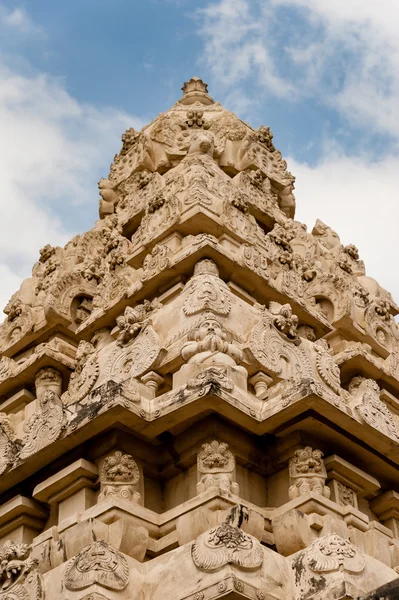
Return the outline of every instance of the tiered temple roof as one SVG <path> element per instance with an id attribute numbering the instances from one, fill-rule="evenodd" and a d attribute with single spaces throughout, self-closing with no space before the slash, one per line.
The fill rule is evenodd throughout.
<path id="1" fill-rule="evenodd" d="M 356 599 L 383 585 L 388 599 L 399 571 L 399 330 L 394 318 L 399 310 L 391 295 L 367 274 L 355 245 L 342 245 L 338 235 L 318 219 L 311 232 L 295 219 L 294 179 L 274 142 L 269 126 L 255 130 L 209 97 L 206 84 L 196 76 L 184 84 L 182 99 L 139 132 L 128 129 L 106 179 L 100 180 L 100 218 L 91 230 L 75 237 L 63 248 L 45 245 L 29 277 L 5 307 L 6 318 L 0 329 L 0 600 L 209 600 L 219 598 L 266 600 Z"/>

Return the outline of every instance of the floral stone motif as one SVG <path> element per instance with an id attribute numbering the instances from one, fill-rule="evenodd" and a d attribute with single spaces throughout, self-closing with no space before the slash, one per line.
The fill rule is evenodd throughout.
<path id="1" fill-rule="evenodd" d="M 306 554 L 306 563 L 311 570 L 316 573 L 326 573 L 340 570 L 352 573 L 361 573 L 365 566 L 365 559 L 362 553 L 353 545 L 348 541 L 336 534 L 328 536 L 325 536 L 314 541 L 305 552 Z"/>
<path id="2" fill-rule="evenodd" d="M 99 540 L 86 547 L 73 558 L 69 563 L 65 572 L 65 587 L 69 590 L 81 590 L 86 588 L 93 584 L 97 584 L 108 589 L 118 591 L 123 590 L 127 585 L 129 581 L 129 569 L 128 564 L 124 556 L 109 545 L 106 541 Z"/>
<path id="3" fill-rule="evenodd" d="M 264 557 L 262 548 L 258 540 L 252 536 L 243 532 L 240 528 L 224 522 L 220 526 L 209 531 L 201 535 L 192 545 L 192 556 L 194 563 L 197 567 L 206 571 L 215 571 L 227 564 L 232 564 L 243 569 L 257 569 L 262 565 Z"/>

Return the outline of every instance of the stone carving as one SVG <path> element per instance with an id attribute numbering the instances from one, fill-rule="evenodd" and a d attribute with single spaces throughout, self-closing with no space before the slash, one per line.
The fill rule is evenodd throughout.
<path id="1" fill-rule="evenodd" d="M 93 388 L 99 376 L 99 368 L 98 357 L 92 344 L 82 340 L 79 344 L 76 355 L 76 362 L 75 371 L 71 374 L 67 391 L 63 394 L 62 399 L 65 404 L 69 404 L 72 402 L 79 402 L 88 395 Z"/>
<path id="2" fill-rule="evenodd" d="M 201 372 L 194 378 L 189 380 L 187 384 L 187 389 L 190 391 L 199 391 L 201 396 L 208 394 L 213 388 L 218 389 L 222 389 L 228 391 L 232 391 L 234 387 L 233 381 L 228 377 L 225 368 L 210 367 Z"/>
<path id="3" fill-rule="evenodd" d="M 340 395 L 341 384 L 340 370 L 334 359 L 330 350 L 328 344 L 325 340 L 321 339 L 314 342 L 314 348 L 316 352 L 316 363 L 317 371 L 324 383 L 330 387 L 336 394 Z"/>
<path id="4" fill-rule="evenodd" d="M 249 244 L 244 244 L 241 248 L 241 258 L 244 265 L 264 278 L 269 279 L 268 264 L 267 256 L 264 252 L 260 251 L 255 247 Z"/>
<path id="5" fill-rule="evenodd" d="M 200 480 L 197 486 L 197 492 L 201 493 L 213 488 L 222 488 L 229 491 L 237 495 L 239 494 L 239 486 L 232 480 L 235 467 L 235 460 L 226 443 L 213 440 L 212 442 L 203 444 L 202 449 L 197 458 L 197 467 Z"/>
<path id="6" fill-rule="evenodd" d="M 10 465 L 14 462 L 17 451 L 17 442 L 12 422 L 9 416 L 4 413 L 0 413 L 0 475 L 2 475 Z"/>
<path id="7" fill-rule="evenodd" d="M 141 277 L 141 281 L 145 281 L 153 277 L 160 272 L 166 269 L 170 266 L 170 260 L 169 256 L 170 252 L 168 247 L 164 245 L 158 244 L 153 248 L 150 254 L 145 257 L 143 265 L 143 273 Z"/>
<path id="8" fill-rule="evenodd" d="M 124 345 L 134 339 L 144 327 L 147 323 L 148 319 L 152 312 L 159 308 L 160 304 L 157 300 L 151 301 L 146 300 L 142 303 L 134 307 L 126 307 L 123 316 L 117 317 L 116 322 L 119 329 L 118 340 L 118 345 Z"/>
<path id="9" fill-rule="evenodd" d="M 393 483 L 399 443 L 399 328 L 395 320 L 399 308 L 389 293 L 367 274 L 354 244 L 343 245 L 335 231 L 318 221 L 311 233 L 295 219 L 294 182 L 267 126 L 254 129 L 212 100 L 200 78 L 185 82 L 181 100 L 139 132 L 128 128 L 107 179 L 100 180 L 100 218 L 89 232 L 74 237 L 64 248 L 44 246 L 30 276 L 10 299 L 0 331 L 0 535 L 11 539 L 0 552 L 0 600 L 40 600 L 72 597 L 77 600 L 95 600 L 158 597 L 206 600 L 216 595 L 302 600 L 360 596 L 390 580 L 399 561 L 397 499 Z M 358 494 L 361 511 L 380 520 L 369 527 L 358 510 Z M 349 525 L 352 543 L 328 532 L 345 532 Z M 281 474 L 290 478 L 285 495 L 281 487 Z M 307 434 L 312 448 L 300 446 Z M 320 449 L 332 455 L 324 464 Z M 328 503 L 327 479 L 334 503 Z M 19 543 L 32 541 L 32 549 Z"/>
<path id="10" fill-rule="evenodd" d="M 376 381 L 357 376 L 352 379 L 349 386 L 349 392 L 355 399 L 355 407 L 357 412 L 366 423 L 398 442 L 399 440 L 399 431 L 397 426 L 390 411 L 384 403 L 379 399 L 380 389 Z"/>
<path id="11" fill-rule="evenodd" d="M 274 326 L 282 333 L 287 336 L 287 338 L 296 342 L 299 342 L 297 331 L 297 326 L 299 321 L 297 316 L 293 314 L 291 306 L 289 304 L 281 305 L 275 302 L 270 302 L 269 306 L 269 310 L 271 314 L 276 315 L 273 321 Z"/>
<path id="12" fill-rule="evenodd" d="M 293 499 L 306 494 L 310 492 L 330 498 L 330 490 L 325 484 L 327 473 L 322 459 L 323 453 L 319 450 L 314 450 L 309 446 L 302 449 L 296 450 L 293 457 L 289 463 L 289 473 L 292 484 L 289 490 L 289 498 Z"/>
<path id="13" fill-rule="evenodd" d="M 254 356 L 264 368 L 272 374 L 276 374 L 285 379 L 291 379 L 295 381 L 313 378 L 313 369 L 308 355 L 302 346 L 301 341 L 296 330 L 297 321 L 288 305 L 282 306 L 274 302 L 272 306 L 274 314 L 263 308 L 262 313 L 262 318 L 254 328 L 249 341 L 249 347 Z"/>
<path id="14" fill-rule="evenodd" d="M 3 546 L 0 551 L 0 600 L 44 600 L 43 582 L 38 570 L 38 560 L 31 557 L 31 546 L 26 544 L 18 544 L 9 540 Z"/>
<path id="15" fill-rule="evenodd" d="M 100 479 L 101 485 L 101 492 L 98 498 L 98 503 L 111 498 L 119 497 L 136 503 L 140 503 L 141 495 L 136 489 L 140 476 L 138 467 L 131 455 L 124 454 L 120 451 L 116 451 L 105 459 L 102 467 Z"/>
<path id="16" fill-rule="evenodd" d="M 230 313 L 232 301 L 231 295 L 227 286 L 219 277 L 218 269 L 215 263 L 211 260 L 205 259 L 196 264 L 193 276 L 189 281 L 184 291 L 186 297 L 183 308 L 185 315 L 192 315 L 206 310 L 210 310 L 219 315 L 227 315 Z"/>
<path id="17" fill-rule="evenodd" d="M 36 391 L 40 411 L 32 415 L 25 425 L 24 429 L 26 433 L 20 455 L 22 459 L 24 459 L 55 441 L 60 435 L 65 425 L 64 420 L 64 413 L 61 398 L 62 376 L 58 371 L 52 368 L 44 368 L 38 372 L 35 379 Z"/>
<path id="18" fill-rule="evenodd" d="M 124 556 L 113 548 L 106 542 L 101 540 L 94 542 L 90 545 L 86 547 L 71 560 L 67 566 L 64 579 L 66 589 L 73 591 L 77 590 L 81 590 L 95 584 L 110 590 L 119 591 L 123 590 L 128 584 L 129 580 L 129 569 L 128 564 Z"/>
<path id="19" fill-rule="evenodd" d="M 348 487 L 341 483 L 342 482 L 336 481 L 337 497 L 337 501 L 340 505 L 345 506 L 353 506 L 357 509 L 356 493 L 353 489 Z"/>
<path id="20" fill-rule="evenodd" d="M 306 564 L 310 570 L 316 573 L 328 573 L 340 570 L 356 574 L 360 573 L 364 570 L 366 562 L 364 556 L 353 544 L 334 533 L 333 535 L 327 536 L 314 540 L 305 552 L 306 556 Z"/>
<path id="21" fill-rule="evenodd" d="M 219 526 L 199 536 L 192 546 L 192 556 L 194 564 L 199 568 L 206 571 L 215 571 L 227 564 L 232 564 L 239 568 L 252 570 L 258 568 L 262 565 L 264 556 L 262 548 L 258 540 L 250 535 L 243 532 L 240 528 L 225 522 Z"/>
<path id="22" fill-rule="evenodd" d="M 204 313 L 202 322 L 188 335 L 189 341 L 182 346 L 181 353 L 182 358 L 190 363 L 215 364 L 225 364 L 235 366 L 242 361 L 243 353 L 241 349 L 235 344 L 229 341 L 229 336 L 223 331 L 223 327 L 212 312 Z"/>
<path id="23" fill-rule="evenodd" d="M 131 329 L 123 329 L 123 341 L 127 336 L 136 335 L 137 330 L 141 332 L 127 344 L 121 348 L 117 346 L 109 359 L 106 369 L 106 376 L 115 381 L 123 381 L 129 378 L 135 378 L 140 376 L 153 366 L 161 350 L 159 338 L 150 323 L 136 322 L 125 326 Z M 133 322 L 135 317 L 132 317 Z"/>
<path id="24" fill-rule="evenodd" d="M 106 215 L 111 214 L 115 211 L 115 207 L 119 200 L 118 194 L 114 191 L 112 183 L 108 179 L 102 178 L 98 184 L 99 191 L 102 199 L 100 202 L 99 210 L 100 218 L 104 218 Z"/>

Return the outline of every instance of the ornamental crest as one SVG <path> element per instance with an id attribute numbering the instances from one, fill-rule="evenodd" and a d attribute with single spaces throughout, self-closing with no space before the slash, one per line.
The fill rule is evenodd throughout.
<path id="1" fill-rule="evenodd" d="M 20 456 L 23 459 L 40 450 L 58 439 L 64 427 L 64 416 L 63 405 L 60 397 L 61 393 L 62 377 L 60 372 L 50 367 L 41 369 L 36 376 L 35 382 L 37 397 L 39 405 L 39 412 L 33 414 L 24 427 L 26 434 Z"/>
<path id="2" fill-rule="evenodd" d="M 115 381 L 123 381 L 131 377 L 137 377 L 141 375 L 151 367 L 157 358 L 161 349 L 158 336 L 152 326 L 148 322 L 133 341 L 122 349 L 117 345 L 109 360 L 106 371 L 107 376 Z"/>
<path id="3" fill-rule="evenodd" d="M 362 553 L 348 541 L 336 534 L 327 536 L 314 540 L 305 552 L 307 565 L 314 573 L 326 573 L 336 571 L 345 571 L 351 573 L 359 573 L 363 571 L 365 567 L 365 559 Z"/>
<path id="4" fill-rule="evenodd" d="M 91 585 L 96 584 L 108 589 L 118 591 L 122 590 L 128 585 L 129 579 L 129 569 L 128 564 L 124 556 L 109 545 L 107 542 L 101 540 L 94 542 L 90 545 L 86 547 L 73 558 L 69 563 L 65 572 L 65 587 L 69 590 L 79 590 L 87 588 Z"/>
<path id="5" fill-rule="evenodd" d="M 214 571 L 219 569 L 228 564 L 232 564 L 243 569 L 257 569 L 262 565 L 264 556 L 262 548 L 258 540 L 250 535 L 245 533 L 239 528 L 224 522 L 220 526 L 209 531 L 199 536 L 192 546 L 192 556 L 194 564 L 199 568 L 208 571 Z"/>
<path id="6" fill-rule="evenodd" d="M 77 350 L 75 371 L 71 374 L 67 391 L 63 396 L 63 400 L 66 405 L 72 402 L 79 402 L 87 396 L 93 388 L 99 376 L 99 367 L 97 354 L 93 345 L 89 342 L 82 340 L 79 344 Z"/>
<path id="7" fill-rule="evenodd" d="M 196 314 L 205 310 L 210 310 L 219 315 L 229 315 L 231 308 L 231 301 L 229 290 L 227 286 L 219 277 L 219 273 L 216 264 L 212 261 L 208 259 L 204 259 L 196 264 L 193 277 L 189 281 L 184 291 L 186 298 L 183 306 L 183 310 L 186 315 L 191 315 Z"/>

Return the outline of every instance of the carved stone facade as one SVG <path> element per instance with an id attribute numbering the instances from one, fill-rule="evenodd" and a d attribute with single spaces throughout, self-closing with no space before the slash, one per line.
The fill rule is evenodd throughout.
<path id="1" fill-rule="evenodd" d="M 100 180 L 99 219 L 91 230 L 75 237 L 62 248 L 44 244 L 31 275 L 7 303 L 0 334 L 0 600 L 131 600 L 208 600 L 225 597 L 264 600 L 304 600 L 378 598 L 372 590 L 395 587 L 399 571 L 399 328 L 394 318 L 399 309 L 390 294 L 367 274 L 354 244 L 343 245 L 337 233 L 318 219 L 311 231 L 295 219 L 294 181 L 268 127 L 252 128 L 212 99 L 204 82 L 196 76 L 185 83 L 180 100 L 141 131 L 127 130 L 107 176 Z"/>

